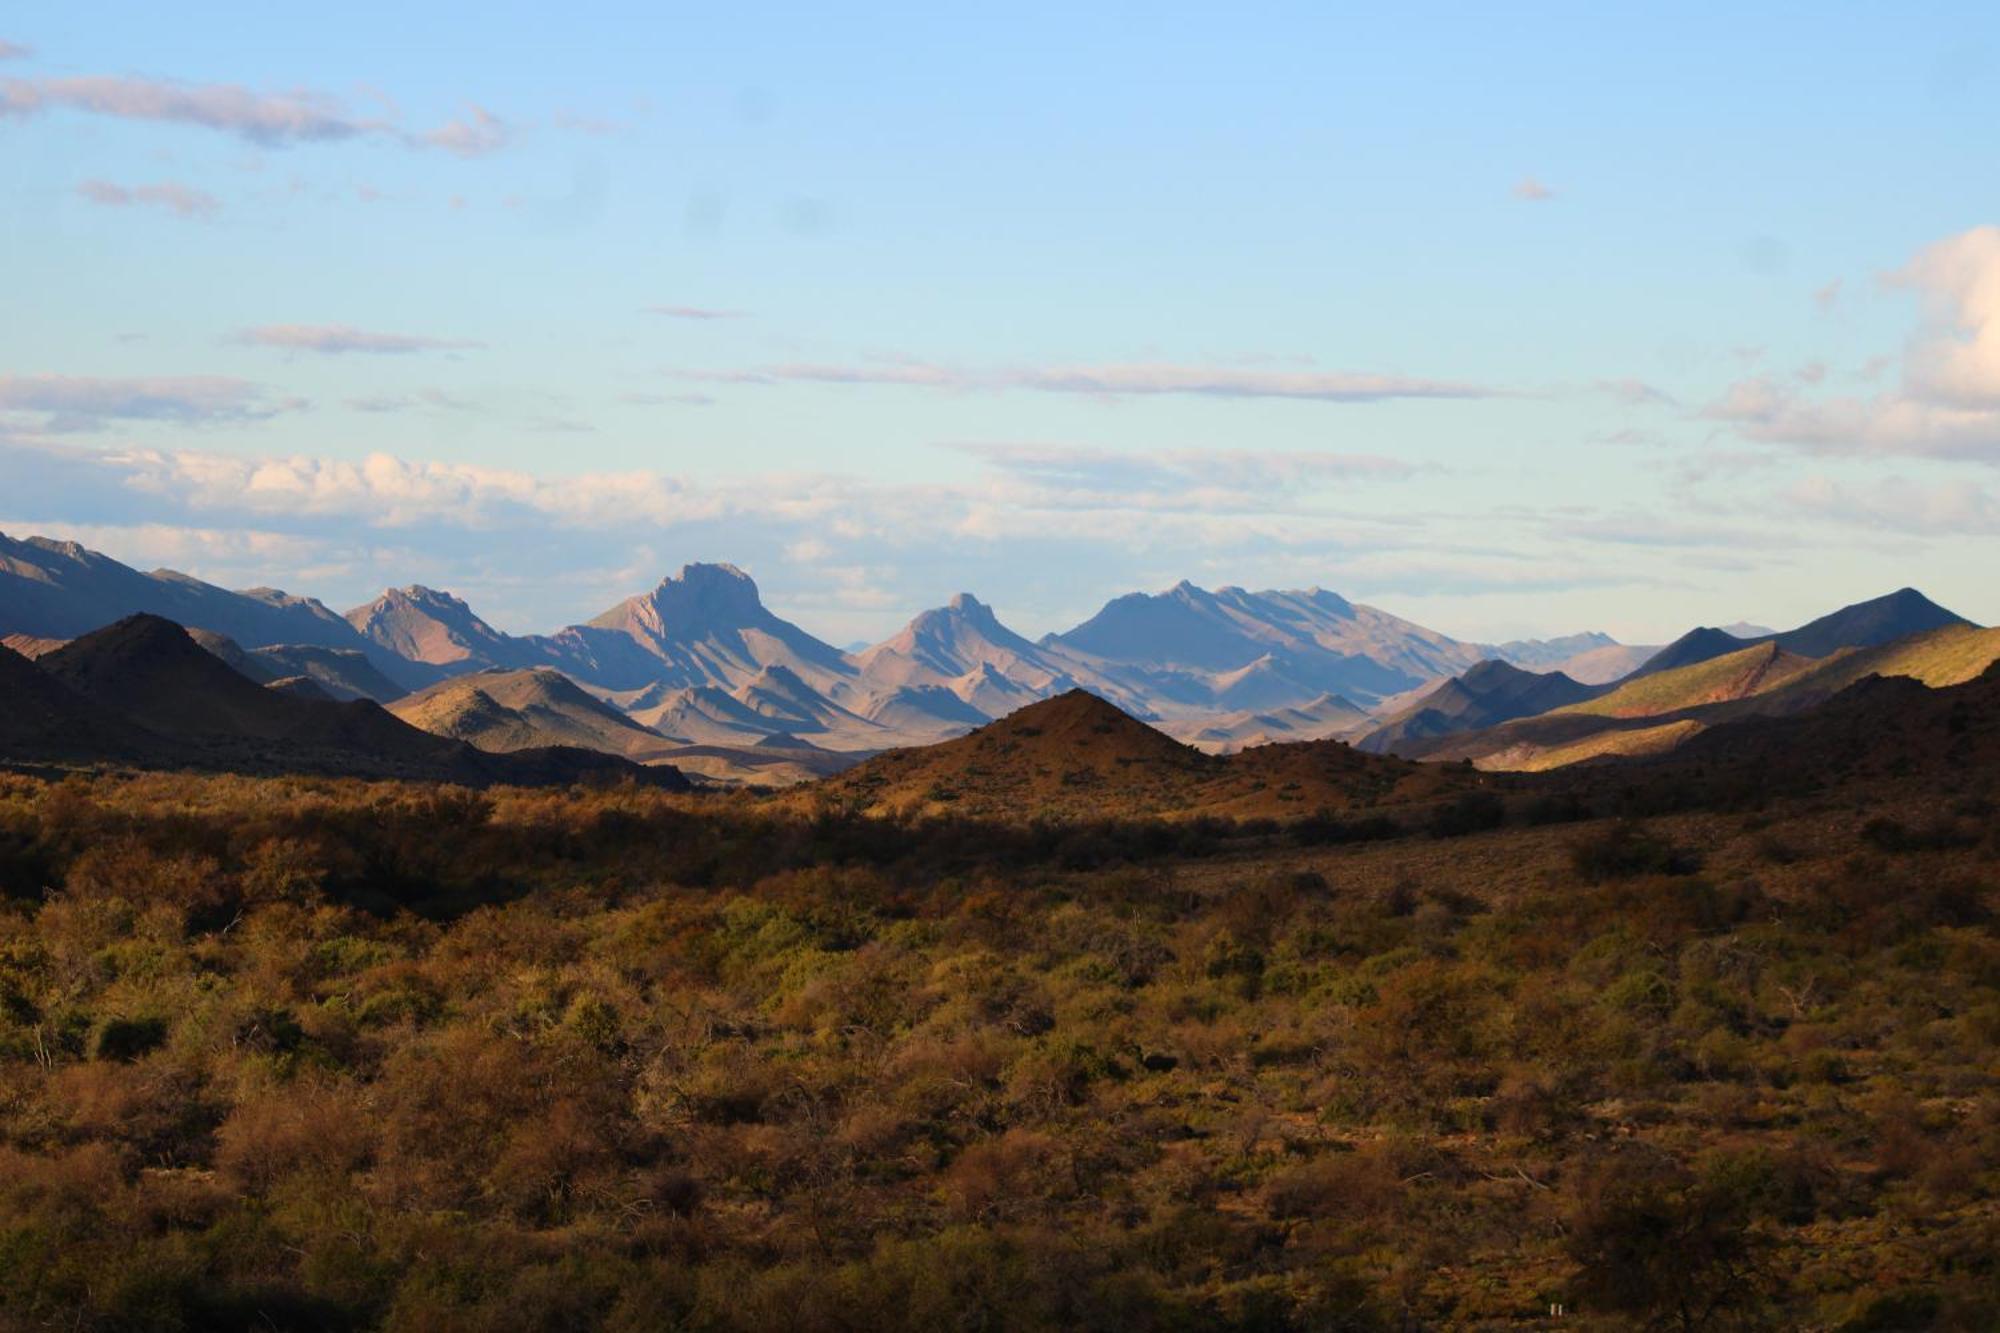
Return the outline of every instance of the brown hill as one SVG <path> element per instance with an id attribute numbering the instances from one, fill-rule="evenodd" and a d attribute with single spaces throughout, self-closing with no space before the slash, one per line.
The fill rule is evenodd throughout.
<path id="1" fill-rule="evenodd" d="M 486 671 L 449 680 L 393 703 L 389 711 L 404 721 L 433 734 L 464 740 L 483 750 L 502 753 L 550 745 L 570 745 L 623 756 L 639 762 L 658 757 L 673 746 L 667 738 L 596 699 L 559 672 L 547 667 L 514 671 Z"/>
<path id="2" fill-rule="evenodd" d="M 1867 675 L 1810 710 L 1786 716 L 1755 716 L 1712 727 L 1667 756 L 1620 769 L 1619 780 L 1681 786 L 1690 791 L 1721 784 L 1765 797 L 1857 785 L 1885 790 L 1927 789 L 1977 797 L 2000 766 L 2000 660 L 1975 679 L 1936 689 L 1908 676 Z"/>
<path id="3" fill-rule="evenodd" d="M 301 772 L 450 781 L 475 785 L 506 782 L 535 784 L 637 776 L 671 784 L 679 773 L 639 768 L 615 757 L 577 749 L 541 749 L 522 756 L 487 755 L 464 743 L 430 735 L 406 724 L 370 701 L 332 702 L 267 688 L 238 673 L 194 641 L 182 627 L 158 617 L 140 614 L 75 640 L 34 665 L 89 704 L 99 717 L 163 738 L 167 747 L 148 756 L 158 761 L 259 772 Z"/>
<path id="4" fill-rule="evenodd" d="M 1426 800 L 1479 780 L 1459 770 L 1447 770 L 1361 753 L 1331 740 L 1269 745 L 1227 756 L 1211 755 L 1174 740 L 1084 690 L 1074 690 L 1024 708 L 959 739 L 885 753 L 813 789 L 810 799 L 833 798 L 882 814 L 956 814 L 979 818 L 1089 819 L 1212 815 L 1284 817 Z"/>

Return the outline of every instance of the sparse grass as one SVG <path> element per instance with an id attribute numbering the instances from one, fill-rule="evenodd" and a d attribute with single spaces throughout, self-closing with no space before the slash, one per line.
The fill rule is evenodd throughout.
<path id="1" fill-rule="evenodd" d="M 1579 1327 L 1991 1327 L 2000 1306 L 1992 1243 L 2000 1231 L 2000 956 L 1990 804 L 1883 785 L 1744 815 L 1699 810 L 1615 823 L 1572 798 L 1519 809 L 1471 798 L 1439 828 L 1329 810 L 1292 824 L 894 825 L 772 803 L 630 791 L 485 793 L 354 782 L 155 778 L 0 786 L 0 1325 L 27 1327 L 1295 1328 L 1493 1327 L 1541 1319 L 1559 1301 Z"/>

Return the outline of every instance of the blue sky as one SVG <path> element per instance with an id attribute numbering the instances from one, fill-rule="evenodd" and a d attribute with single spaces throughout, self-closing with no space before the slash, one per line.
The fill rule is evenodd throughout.
<path id="1" fill-rule="evenodd" d="M 691 559 L 731 559 L 755 573 L 772 605 L 836 642 L 875 637 L 966 588 L 1030 634 L 1066 626 L 1119 592 L 1174 583 L 1331 587 L 1467 638 L 1604 628 L 1635 642 L 1742 617 L 1781 625 L 1909 583 L 1983 622 L 1999 621 L 2000 218 L 1988 128 L 2000 119 L 2000 17 L 1986 7 L 1462 6 L 1004 6 L 105 6 L 16 2 L 0 18 L 0 280 L 0 528 L 76 536 L 125 559 L 356 603 L 389 581 L 448 586 L 507 629 L 547 629 L 591 614 Z"/>

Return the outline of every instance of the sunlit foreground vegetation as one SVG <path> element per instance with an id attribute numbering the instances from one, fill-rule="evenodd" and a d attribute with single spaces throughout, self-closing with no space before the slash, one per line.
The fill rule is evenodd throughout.
<path id="1" fill-rule="evenodd" d="M 1058 829 L 877 821 L 638 790 L 486 794 L 394 784 L 162 777 L 0 782 L 0 1318 L 17 1328 L 1351 1329 L 1504 1326 L 1899 1329 L 2000 1327 L 2000 948 L 1991 917 L 2000 847 L 1990 803 L 1883 796 L 1615 819 L 1602 809 L 1452 807 L 1423 823 L 1161 824 Z"/>

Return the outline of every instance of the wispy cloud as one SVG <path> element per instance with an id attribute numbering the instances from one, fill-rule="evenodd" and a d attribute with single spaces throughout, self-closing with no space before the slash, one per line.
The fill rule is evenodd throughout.
<path id="1" fill-rule="evenodd" d="M 652 305 L 645 308 L 647 313 L 675 319 L 698 321 L 733 320 L 748 317 L 748 312 L 738 310 L 710 308 L 681 305 Z"/>
<path id="2" fill-rule="evenodd" d="M 129 187 L 93 178 L 77 186 L 77 194 L 95 204 L 106 207 L 152 207 L 162 209 L 184 218 L 210 218 L 220 209 L 220 200 L 204 191 L 174 182 L 162 182 Z"/>
<path id="3" fill-rule="evenodd" d="M 39 374 L 35 375 L 0 375 L 0 413 L 39 413 L 38 429 L 55 432 L 94 430 L 114 421 L 150 421 L 194 425 L 238 423 L 261 420 L 304 406 L 302 400 L 276 397 L 262 386 L 238 379 L 209 376 L 183 377 L 117 378 Z"/>
<path id="4" fill-rule="evenodd" d="M 57 109 L 127 120 L 191 126 L 228 134 L 268 148 L 376 137 L 418 148 L 436 148 L 465 157 L 497 151 L 510 141 L 508 127 L 497 117 L 475 105 L 466 117 L 429 130 L 414 130 L 385 117 L 356 115 L 329 94 L 308 90 L 261 92 L 236 84 L 191 83 L 161 78 L 115 75 L 0 79 L 0 116 L 26 117 Z"/>
<path id="5" fill-rule="evenodd" d="M 355 411 L 379 414 L 429 408 L 452 410 L 467 410 L 471 405 L 436 388 L 426 388 L 413 393 L 383 394 L 354 397 L 344 400 L 344 405 Z"/>
<path id="6" fill-rule="evenodd" d="M 1471 383 L 1388 374 L 1341 372 L 1279 372 L 1167 364 L 1034 367 L 975 372 L 915 361 L 852 365 L 792 363 L 738 371 L 683 371 L 681 377 L 708 382 L 760 385 L 807 383 L 902 386 L 961 392 L 1018 390 L 1106 397 L 1181 395 L 1234 399 L 1285 399 L 1353 403 L 1406 399 L 1478 399 L 1510 396 L 1504 391 Z"/>
<path id="7" fill-rule="evenodd" d="M 26 45 L 6 40 L 0 38 L 0 60 L 13 60 L 30 58 L 33 54 L 33 48 Z"/>
<path id="8" fill-rule="evenodd" d="M 1989 535 L 2000 529 L 2000 503 L 1985 487 L 1963 480 L 1927 485 L 1900 478 L 1877 479 L 1859 488 L 1819 474 L 1801 479 L 1779 497 L 1781 505 L 1795 515 L 1921 536 L 1960 534 Z"/>
<path id="9" fill-rule="evenodd" d="M 980 459 L 995 468 L 1055 490 L 1107 497 L 1173 493 L 1192 501 L 1206 501 L 1232 494 L 1266 503 L 1273 492 L 1353 482 L 1407 479 L 1421 470 L 1413 464 L 1383 456 L 1315 451 L 1160 450 L 1139 454 L 1076 446 L 990 443 L 957 443 L 946 447 Z"/>
<path id="10" fill-rule="evenodd" d="M 360 354 L 371 355 L 404 355 L 425 352 L 475 349 L 484 345 L 476 341 L 368 331 L 338 324 L 332 325 L 267 325 L 244 330 L 236 338 L 239 343 L 294 352 L 328 355 Z"/>
<path id="11" fill-rule="evenodd" d="M 1628 406 L 1661 405 L 1672 405 L 1675 401 L 1673 395 L 1645 381 L 1630 377 L 1615 379 L 1600 379 L 1592 386 L 1599 392 L 1607 395 Z"/>
<path id="12" fill-rule="evenodd" d="M 1522 177 L 1512 189 L 1513 198 L 1525 202 L 1545 202 L 1555 198 L 1557 193 L 1534 176 L 1530 175 Z"/>
<path id="13" fill-rule="evenodd" d="M 695 393 L 673 394 L 627 393 L 620 395 L 619 401 L 633 406 L 663 406 L 672 405 L 704 407 L 713 405 L 716 400 L 710 395 Z"/>

